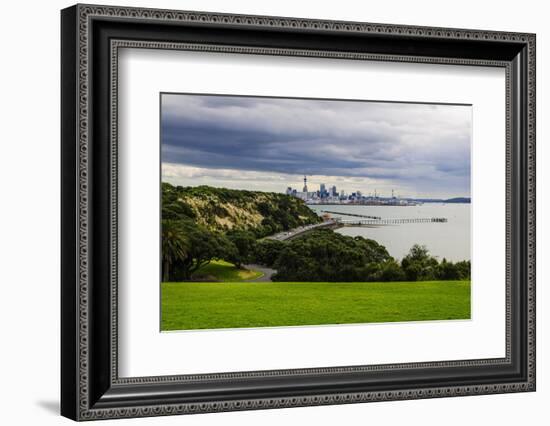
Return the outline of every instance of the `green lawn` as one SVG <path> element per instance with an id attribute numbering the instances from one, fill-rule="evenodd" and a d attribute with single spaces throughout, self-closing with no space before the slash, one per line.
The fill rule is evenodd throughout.
<path id="1" fill-rule="evenodd" d="M 217 261 L 212 261 L 208 264 L 200 268 L 193 276 L 202 276 L 211 277 L 212 280 L 228 282 L 238 282 L 260 278 L 263 274 L 262 272 L 244 269 L 240 269 L 236 267 L 231 263 L 221 260 Z"/>
<path id="2" fill-rule="evenodd" d="M 433 281 L 429 282 L 375 283 L 279 283 L 275 282 L 257 283 L 162 283 L 162 311 L 161 330 L 206 329 L 275 326 L 312 325 L 431 320 L 470 319 L 470 281 Z"/>

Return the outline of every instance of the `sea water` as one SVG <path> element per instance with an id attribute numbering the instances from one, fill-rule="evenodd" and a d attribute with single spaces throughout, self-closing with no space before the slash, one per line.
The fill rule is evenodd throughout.
<path id="1" fill-rule="evenodd" d="M 451 261 L 470 260 L 471 242 L 471 204 L 451 203 L 426 203 L 414 206 L 376 206 L 354 205 L 309 205 L 310 208 L 320 215 L 324 214 L 321 210 L 374 216 L 378 216 L 383 219 L 400 218 L 412 219 L 417 218 L 447 218 L 447 223 L 414 223 L 360 227 L 346 226 L 336 230 L 339 234 L 351 236 L 360 236 L 372 239 L 383 245 L 394 258 L 401 259 L 406 255 L 414 244 L 425 245 L 431 254 L 440 260 L 444 258 Z M 332 217 L 347 220 L 361 219 L 356 217 L 336 214 L 331 214 Z"/>

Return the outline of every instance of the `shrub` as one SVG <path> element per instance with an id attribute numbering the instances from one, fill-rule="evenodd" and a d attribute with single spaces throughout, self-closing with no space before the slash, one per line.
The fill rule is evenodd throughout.
<path id="1" fill-rule="evenodd" d="M 400 281 L 406 281 L 406 274 L 400 266 L 394 259 L 385 262 L 381 265 L 380 274 L 380 281 L 387 281 L 391 282 Z"/>

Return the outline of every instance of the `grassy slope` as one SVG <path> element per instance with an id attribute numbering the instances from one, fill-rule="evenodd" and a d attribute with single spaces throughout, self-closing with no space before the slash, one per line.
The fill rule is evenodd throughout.
<path id="1" fill-rule="evenodd" d="M 231 282 L 238 282 L 260 278 L 263 274 L 262 272 L 244 269 L 239 269 L 231 263 L 221 260 L 219 261 L 212 261 L 207 265 L 200 268 L 193 276 L 209 276 L 218 281 Z"/>
<path id="2" fill-rule="evenodd" d="M 457 319 L 470 319 L 470 282 L 458 281 L 399 283 L 162 283 L 162 330 L 173 330 L 275 326 L 337 324 L 379 322 Z"/>
<path id="3" fill-rule="evenodd" d="M 298 198 L 279 193 L 227 189 L 207 186 L 189 187 L 176 187 L 166 182 L 162 182 L 163 217 L 180 218 L 188 217 L 192 219 L 198 224 L 214 231 L 224 232 L 234 229 L 257 231 L 264 235 L 303 225 L 317 223 L 321 221 L 320 217 Z M 269 230 L 264 229 L 264 219 L 269 223 Z"/>

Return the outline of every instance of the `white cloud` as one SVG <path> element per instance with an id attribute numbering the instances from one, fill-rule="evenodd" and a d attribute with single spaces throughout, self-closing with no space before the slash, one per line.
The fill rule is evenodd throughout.
<path id="1" fill-rule="evenodd" d="M 233 189 L 250 190 L 283 193 L 289 185 L 301 192 L 303 184 L 303 175 L 224 169 L 215 169 L 203 168 L 171 163 L 162 163 L 162 180 L 174 185 L 189 186 L 206 185 Z M 400 185 L 388 180 L 349 176 L 335 176 L 318 175 L 307 177 L 308 186 L 310 190 L 318 190 L 322 182 L 328 187 L 336 185 L 338 190 L 344 190 L 349 193 L 359 190 L 365 195 L 372 194 L 376 191 L 380 196 L 389 196 L 394 189 L 395 194 L 404 197 L 447 197 L 448 193 L 428 192 L 418 192 L 416 188 L 405 185 Z"/>

